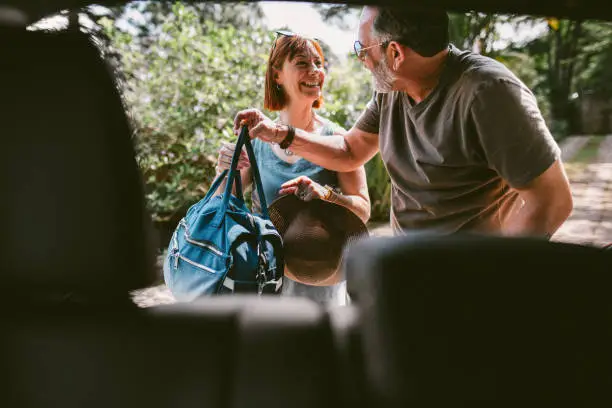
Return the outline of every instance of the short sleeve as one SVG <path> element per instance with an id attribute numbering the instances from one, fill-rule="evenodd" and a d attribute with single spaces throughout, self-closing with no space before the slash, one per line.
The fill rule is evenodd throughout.
<path id="1" fill-rule="evenodd" d="M 375 92 L 373 96 L 367 104 L 365 109 L 360 116 L 356 122 L 355 127 L 362 131 L 369 133 L 378 134 L 379 132 L 380 110 L 380 105 L 378 99 L 378 94 Z"/>
<path id="2" fill-rule="evenodd" d="M 474 127 L 490 168 L 496 171 L 511 187 L 520 188 L 526 185 L 547 170 L 560 156 L 560 150 L 549 130 L 538 107 L 535 96 L 525 85 L 517 81 L 498 79 L 485 85 L 478 90 L 470 107 L 470 114 Z"/>

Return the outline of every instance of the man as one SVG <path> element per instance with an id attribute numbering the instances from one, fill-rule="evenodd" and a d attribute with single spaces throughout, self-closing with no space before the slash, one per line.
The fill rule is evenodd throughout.
<path id="1" fill-rule="evenodd" d="M 571 213 L 573 204 L 569 185 L 560 157 L 560 152 L 543 119 L 533 94 L 519 79 L 500 63 L 486 57 L 459 50 L 448 43 L 448 15 L 444 12 L 419 12 L 405 8 L 365 7 L 362 13 L 355 50 L 365 67 L 372 72 L 376 91 L 354 127 L 343 136 L 323 137 L 283 126 L 277 126 L 257 110 L 241 111 L 236 118 L 236 124 L 246 119 L 251 136 L 286 147 L 307 160 L 336 171 L 350 171 L 365 163 L 380 151 L 392 182 L 391 224 L 396 234 L 404 230 L 426 230 L 444 233 L 470 231 L 508 235 L 530 235 L 550 237 Z"/>

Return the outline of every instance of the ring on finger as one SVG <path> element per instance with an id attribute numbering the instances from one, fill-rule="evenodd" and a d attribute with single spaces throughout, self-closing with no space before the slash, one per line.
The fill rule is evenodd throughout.
<path id="1" fill-rule="evenodd" d="M 307 197 L 308 192 L 304 185 L 300 184 L 298 187 L 297 193 L 298 199 L 299 197 L 302 201 L 303 200 Z"/>

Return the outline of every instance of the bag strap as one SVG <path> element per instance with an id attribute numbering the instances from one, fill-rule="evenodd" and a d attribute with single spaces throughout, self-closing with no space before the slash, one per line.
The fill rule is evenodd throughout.
<path id="1" fill-rule="evenodd" d="M 219 187 L 222 182 L 225 178 L 227 176 L 228 170 L 223 170 L 221 174 L 212 182 L 207 193 L 203 199 L 203 201 L 207 201 L 212 197 Z"/>
<path id="2" fill-rule="evenodd" d="M 236 184 L 236 195 L 243 201 L 242 184 L 240 180 L 240 173 L 237 168 L 239 159 L 243 145 L 245 145 L 249 159 L 258 196 L 262 205 L 262 216 L 269 220 L 269 216 L 264 195 L 260 176 L 254 152 L 251 144 L 247 126 L 243 126 L 237 141 L 230 167 L 222 203 L 221 207 L 212 222 L 212 227 L 219 227 L 224 219 L 228 207 L 233 185 Z"/>
<path id="3" fill-rule="evenodd" d="M 260 202 L 261 211 L 263 218 L 270 219 L 267 204 L 264 193 L 261 179 L 258 167 L 250 138 L 247 132 L 247 136 L 244 143 L 246 147 L 247 154 L 249 158 L 251 165 L 253 179 Z"/>
<path id="4" fill-rule="evenodd" d="M 237 141 L 230 166 L 229 173 L 222 199 L 222 203 L 220 208 L 215 217 L 211 223 L 211 227 L 218 227 L 221 225 L 226 213 L 237 172 L 239 176 L 240 174 L 237 168 L 239 158 L 244 141 L 244 137 L 246 129 L 246 125 L 241 131 Z M 242 196 L 242 192 L 240 191 L 239 195 Z M 241 183 L 237 187 L 241 187 Z M 248 138 L 248 131 L 246 135 Z"/>
<path id="5" fill-rule="evenodd" d="M 206 195 L 201 201 L 206 202 L 213 196 L 220 186 L 220 185 L 226 177 L 229 171 L 227 169 L 222 171 L 222 173 L 212 182 Z M 238 178 L 236 179 L 237 187 L 237 193 L 239 198 L 243 200 L 241 180 Z"/>

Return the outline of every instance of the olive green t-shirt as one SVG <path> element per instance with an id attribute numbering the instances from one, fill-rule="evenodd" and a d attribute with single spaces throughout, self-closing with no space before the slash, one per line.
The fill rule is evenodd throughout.
<path id="1" fill-rule="evenodd" d="M 524 187 L 551 166 L 560 156 L 560 150 L 547 127 L 532 92 L 502 64 L 493 59 L 451 47 L 438 85 L 424 100 L 417 104 L 404 92 L 375 93 L 355 125 L 362 131 L 379 134 L 379 148 L 392 183 L 391 224 L 396 234 L 406 230 L 428 230 L 441 233 L 468 230 L 493 233 L 499 232 L 502 221 L 519 194 L 513 188 Z"/>

